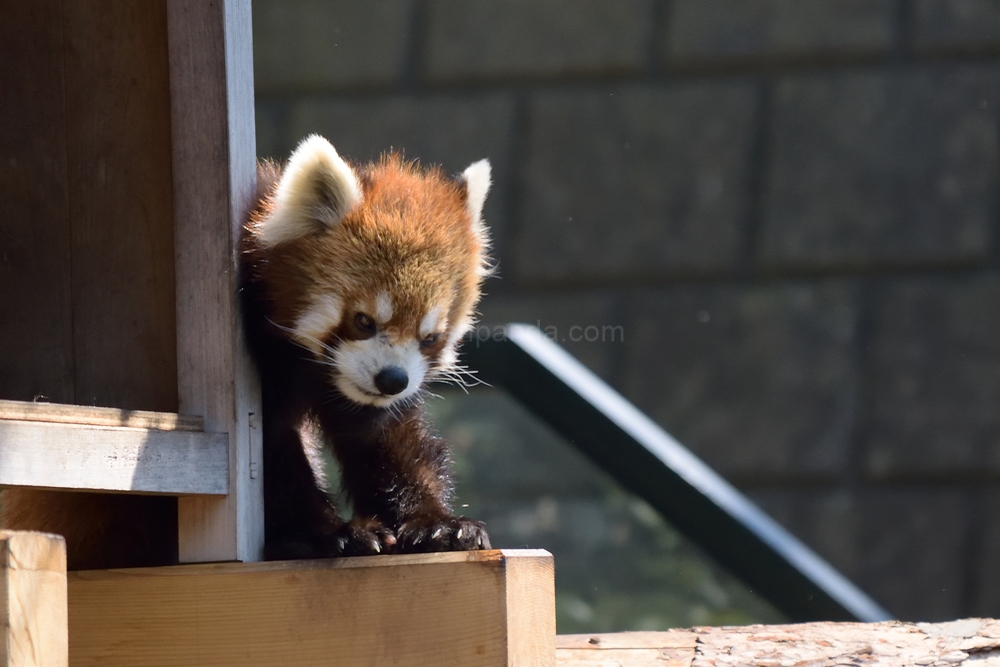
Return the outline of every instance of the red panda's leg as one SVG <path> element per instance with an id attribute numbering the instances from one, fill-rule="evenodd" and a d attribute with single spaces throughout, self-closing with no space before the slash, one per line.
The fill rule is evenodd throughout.
<path id="1" fill-rule="evenodd" d="M 338 515 L 329 497 L 318 484 L 303 448 L 299 434 L 293 424 L 278 423 L 265 413 L 264 450 L 265 536 L 265 557 L 269 560 L 326 557 L 326 545 L 343 522 Z"/>
<path id="2" fill-rule="evenodd" d="M 341 433 L 333 438 L 333 445 L 342 466 L 344 487 L 353 499 L 356 520 L 378 520 L 395 531 L 396 551 L 404 553 L 482 549 L 491 548 L 484 524 L 475 520 L 454 516 L 450 506 L 452 490 L 448 449 L 444 442 L 427 428 L 420 407 L 413 407 L 404 411 L 399 417 L 384 415 L 379 427 L 367 431 L 368 436 Z"/>

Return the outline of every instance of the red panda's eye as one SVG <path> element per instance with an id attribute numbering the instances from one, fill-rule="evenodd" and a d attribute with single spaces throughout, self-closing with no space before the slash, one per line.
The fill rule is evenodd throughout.
<path id="1" fill-rule="evenodd" d="M 376 333 L 376 326 L 374 320 L 369 316 L 363 313 L 356 313 L 354 320 L 355 325 L 359 332 L 370 337 Z"/>
<path id="2" fill-rule="evenodd" d="M 421 347 L 427 348 L 431 347 L 436 344 L 439 340 L 441 335 L 440 333 L 431 333 L 424 337 L 420 342 Z"/>

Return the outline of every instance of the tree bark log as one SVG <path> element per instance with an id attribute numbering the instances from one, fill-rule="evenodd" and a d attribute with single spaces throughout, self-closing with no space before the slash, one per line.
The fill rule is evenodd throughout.
<path id="1" fill-rule="evenodd" d="M 1000 667 L 1000 621 L 989 619 L 966 619 L 943 623 L 815 623 L 791 625 L 759 625 L 740 627 L 698 627 L 687 630 L 586 635 L 565 635 L 557 637 L 557 662 L 560 667 L 831 667 L 870 665 L 884 667 Z"/>

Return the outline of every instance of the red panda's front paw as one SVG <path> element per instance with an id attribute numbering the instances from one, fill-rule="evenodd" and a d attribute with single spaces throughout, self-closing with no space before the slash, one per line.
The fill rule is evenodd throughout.
<path id="1" fill-rule="evenodd" d="M 363 556 L 383 554 L 392 550 L 397 540 L 391 530 L 375 519 L 355 518 L 339 527 L 332 537 L 334 555 L 343 556 Z"/>
<path id="2" fill-rule="evenodd" d="M 397 531 L 396 553 L 416 553 L 491 549 L 490 541 L 483 522 L 463 517 L 421 517 L 407 520 Z"/>

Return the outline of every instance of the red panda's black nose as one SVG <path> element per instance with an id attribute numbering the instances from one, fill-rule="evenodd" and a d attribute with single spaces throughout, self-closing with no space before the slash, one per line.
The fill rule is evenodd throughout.
<path id="1" fill-rule="evenodd" d="M 397 366 L 390 366 L 382 370 L 375 376 L 374 381 L 377 388 L 381 393 L 388 395 L 395 395 L 405 390 L 408 384 L 408 376 L 405 370 Z"/>

